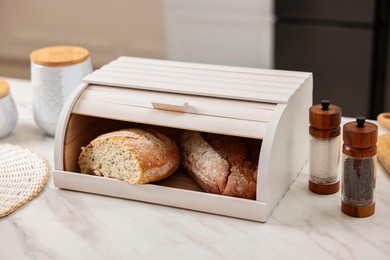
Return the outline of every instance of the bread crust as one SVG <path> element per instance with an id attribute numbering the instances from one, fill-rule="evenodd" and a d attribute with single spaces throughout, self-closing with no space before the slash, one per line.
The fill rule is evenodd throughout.
<path id="1" fill-rule="evenodd" d="M 84 148 L 80 154 L 79 159 L 80 172 L 82 173 L 99 175 L 107 177 L 122 179 L 132 184 L 139 184 L 152 182 L 160 180 L 169 176 L 177 169 L 180 164 L 180 153 L 175 143 L 168 137 L 152 129 L 141 129 L 131 128 L 112 132 L 101 135 L 94 139 Z M 122 168 L 121 162 L 113 163 L 116 159 L 114 154 L 119 148 L 127 157 L 135 159 L 131 171 L 138 176 L 124 176 L 120 173 Z M 95 162 L 94 156 L 99 153 L 112 153 L 112 160 L 106 160 L 100 159 L 100 162 Z M 125 167 L 129 168 L 127 164 Z"/>
<path id="2" fill-rule="evenodd" d="M 239 137 L 202 133 L 191 131 L 186 131 L 181 135 L 180 142 L 180 146 L 182 159 L 182 163 L 189 174 L 205 191 L 212 193 L 243 198 L 252 199 L 256 198 L 257 167 L 261 141 L 254 141 L 249 144 Z"/>

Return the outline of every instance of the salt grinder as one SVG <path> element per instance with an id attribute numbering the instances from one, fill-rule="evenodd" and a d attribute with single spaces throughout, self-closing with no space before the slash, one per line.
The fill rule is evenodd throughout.
<path id="1" fill-rule="evenodd" d="M 375 193 L 376 177 L 377 149 L 376 145 L 378 136 L 378 127 L 374 124 L 369 122 L 365 122 L 365 117 L 360 116 L 356 118 L 356 122 L 350 122 L 344 125 L 343 130 L 343 160 L 342 183 L 342 188 L 341 192 L 342 196 L 342 212 L 350 216 L 362 218 L 363 217 L 368 217 L 374 214 L 375 210 Z"/>
<path id="2" fill-rule="evenodd" d="M 340 134 L 341 110 L 338 106 L 331 104 L 329 100 L 322 100 L 320 104 L 313 105 L 309 110 L 309 120 L 310 124 L 309 131 L 311 137 L 310 140 L 309 176 L 309 190 L 314 193 L 324 195 L 333 194 L 339 191 L 340 187 L 339 167 L 340 153 Z"/>

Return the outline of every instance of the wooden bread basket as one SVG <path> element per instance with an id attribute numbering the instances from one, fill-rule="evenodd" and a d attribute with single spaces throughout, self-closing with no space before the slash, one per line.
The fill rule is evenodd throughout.
<path id="1" fill-rule="evenodd" d="M 263 222 L 267 220 L 294 180 L 305 164 L 308 158 L 308 110 L 312 103 L 312 73 L 221 66 L 127 57 L 121 57 L 87 76 L 84 81 L 72 94 L 65 105 L 59 120 L 55 139 L 54 178 L 55 185 L 60 188 L 113 196 L 217 214 Z M 79 173 L 77 161 L 80 149 L 100 134 L 129 127 L 146 127 L 157 129 L 175 140 L 183 129 L 244 137 L 262 140 L 257 177 L 257 188 L 256 201 L 207 193 L 200 190 L 186 174 L 179 170 L 166 180 L 157 183 L 141 185 L 131 185 L 122 181 Z"/>

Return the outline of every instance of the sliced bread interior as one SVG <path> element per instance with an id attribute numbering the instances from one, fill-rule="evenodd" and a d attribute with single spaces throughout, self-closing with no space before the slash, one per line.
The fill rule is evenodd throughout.
<path id="1" fill-rule="evenodd" d="M 83 147 L 78 160 L 81 173 L 90 174 L 123 180 L 131 184 L 139 184 L 152 182 L 160 180 L 169 176 L 177 169 L 180 164 L 180 156 L 179 151 L 175 143 L 168 137 L 158 132 L 151 129 L 141 129 L 131 128 L 107 133 L 97 137 L 93 140 L 85 147 Z"/>

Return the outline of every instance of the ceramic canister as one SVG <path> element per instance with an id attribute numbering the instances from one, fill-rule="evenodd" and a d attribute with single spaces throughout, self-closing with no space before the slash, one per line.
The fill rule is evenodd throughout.
<path id="1" fill-rule="evenodd" d="M 7 136 L 9 134 L 10 134 L 16 125 L 18 120 L 18 112 L 15 104 L 11 94 L 9 90 L 9 85 L 7 81 L 5 80 L 0 79 L 0 139 Z"/>
<path id="2" fill-rule="evenodd" d="M 33 108 L 34 118 L 37 125 L 49 135 L 54 136 L 56 131 L 56 127 L 59 115 L 66 100 L 72 91 L 81 83 L 83 78 L 88 74 L 92 72 L 91 60 L 89 55 L 89 51 L 84 48 L 73 46 L 53 46 L 35 50 L 30 54 L 31 66 L 31 79 L 33 90 Z"/>

